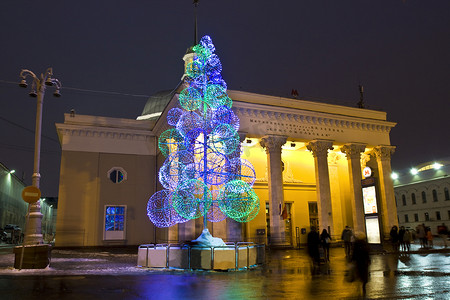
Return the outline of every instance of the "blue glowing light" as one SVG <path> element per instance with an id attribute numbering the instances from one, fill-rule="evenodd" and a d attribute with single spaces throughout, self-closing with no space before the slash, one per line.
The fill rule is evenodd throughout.
<path id="1" fill-rule="evenodd" d="M 167 124 L 174 127 L 163 132 L 158 139 L 159 148 L 166 159 L 159 171 L 159 181 L 165 189 L 152 195 L 147 204 L 147 216 L 158 227 L 168 227 L 204 216 L 204 228 L 206 228 L 206 221 L 219 222 L 229 217 L 239 222 L 249 222 L 259 213 L 259 200 L 252 187 L 256 179 L 255 170 L 250 162 L 240 158 L 239 119 L 231 109 L 232 101 L 227 94 L 227 86 L 221 75 L 222 65 L 218 56 L 214 54 L 215 48 L 210 36 L 204 36 L 194 48 L 194 59 L 187 64 L 185 82 L 188 86 L 181 91 L 178 98 L 180 107 L 171 108 L 167 114 Z"/>

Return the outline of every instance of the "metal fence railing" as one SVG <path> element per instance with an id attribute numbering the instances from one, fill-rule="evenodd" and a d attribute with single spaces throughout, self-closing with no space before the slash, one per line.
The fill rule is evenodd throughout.
<path id="1" fill-rule="evenodd" d="M 237 243 L 228 243 L 224 246 L 210 247 L 200 247 L 195 245 L 183 244 L 147 244 L 138 246 L 138 260 L 137 265 L 141 267 L 158 268 L 190 269 L 233 270 L 247 269 L 264 263 L 265 259 L 265 245 L 243 242 Z"/>

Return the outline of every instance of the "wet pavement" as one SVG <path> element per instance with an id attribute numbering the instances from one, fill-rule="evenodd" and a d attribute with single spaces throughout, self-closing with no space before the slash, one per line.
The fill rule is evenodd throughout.
<path id="1" fill-rule="evenodd" d="M 390 252 L 379 252 L 371 256 L 370 276 L 366 297 L 362 297 L 360 284 L 356 282 L 348 283 L 343 280 L 347 264 L 343 248 L 331 248 L 330 263 L 321 265 L 318 273 L 313 275 L 305 249 L 275 250 L 266 252 L 266 264 L 247 271 L 230 271 L 226 272 L 202 271 L 156 270 L 136 267 L 137 257 L 137 248 L 116 248 L 53 249 L 50 267 L 42 270 L 13 270 L 14 257 L 11 248 L 0 246 L 0 299 L 240 299 L 410 299 L 450 299 L 450 251 L 438 245 L 431 249 L 420 249 L 414 244 L 410 254 L 397 254 Z"/>

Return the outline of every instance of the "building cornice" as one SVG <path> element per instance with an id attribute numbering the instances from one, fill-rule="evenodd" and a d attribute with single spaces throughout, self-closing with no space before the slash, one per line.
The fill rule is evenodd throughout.
<path id="1" fill-rule="evenodd" d="M 58 135 L 63 151 L 101 152 L 102 153 L 116 153 L 146 155 L 155 155 L 155 136 L 149 127 L 150 122 L 124 119 L 106 118 L 99 118 L 101 121 L 95 119 L 90 116 L 77 116 L 77 121 L 75 118 L 66 116 L 64 124 L 58 123 L 56 125 Z M 121 127 L 124 122 L 128 124 Z"/>
<path id="2" fill-rule="evenodd" d="M 265 135 L 285 135 L 289 140 L 306 141 L 320 139 L 332 140 L 335 145 L 348 143 L 350 141 L 374 146 L 381 145 L 390 145 L 389 133 L 396 123 L 383 120 L 352 116 L 348 116 L 329 113 L 308 111 L 295 108 L 290 108 L 264 105 L 237 101 L 233 101 L 233 105 L 232 109 L 240 120 L 241 124 L 240 130 L 248 132 L 248 136 L 255 137 L 261 137 Z"/>
<path id="3" fill-rule="evenodd" d="M 307 124 L 349 129 L 384 132 L 389 133 L 392 128 L 395 127 L 396 123 L 382 120 L 368 119 L 361 117 L 353 117 L 335 114 L 318 112 L 304 111 L 298 109 L 294 110 L 291 108 L 277 107 L 271 106 L 270 109 L 266 106 L 241 102 L 237 101 L 233 101 L 233 110 L 238 116 L 247 117 L 257 117 L 266 119 L 288 121 L 294 121 Z"/>
<path id="4" fill-rule="evenodd" d="M 442 181 L 449 180 L 450 177 L 446 174 L 444 175 L 432 178 L 414 181 L 409 182 L 407 183 L 399 184 L 395 184 L 395 179 L 394 182 L 394 189 L 401 188 L 414 188 L 415 185 L 421 185 L 424 183 L 433 183 L 437 181 Z"/>

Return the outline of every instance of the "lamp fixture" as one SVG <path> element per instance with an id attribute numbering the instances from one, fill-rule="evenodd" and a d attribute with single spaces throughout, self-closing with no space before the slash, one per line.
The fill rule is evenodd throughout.
<path id="1" fill-rule="evenodd" d="M 441 168 L 443 165 L 439 163 L 434 163 L 433 166 L 433 168 L 437 170 Z"/>
<path id="2" fill-rule="evenodd" d="M 25 79 L 22 79 L 20 83 L 19 84 L 20 88 L 21 87 L 25 88 L 29 85 L 27 84 Z"/>
<path id="3" fill-rule="evenodd" d="M 46 79 L 45 84 L 47 86 L 53 86 L 53 82 L 51 77 L 50 76 Z"/>

